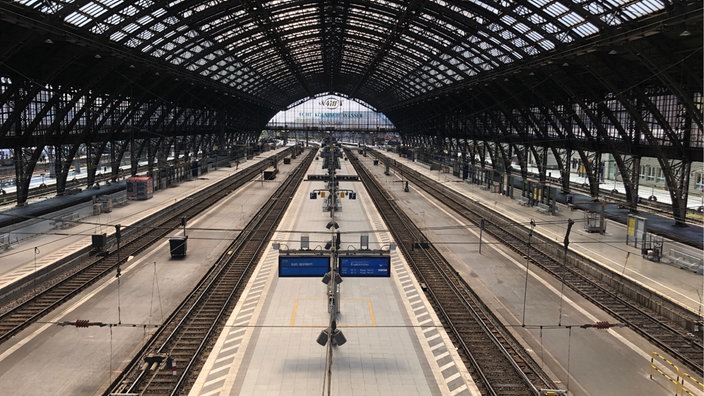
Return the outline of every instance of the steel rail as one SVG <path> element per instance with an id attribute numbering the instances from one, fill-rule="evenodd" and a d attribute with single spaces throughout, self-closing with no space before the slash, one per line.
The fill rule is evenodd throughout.
<path id="1" fill-rule="evenodd" d="M 122 230 L 122 239 L 119 250 L 114 250 L 103 256 L 91 256 L 87 253 L 82 255 L 49 274 L 47 278 L 38 283 L 36 289 L 18 298 L 11 308 L 0 314 L 0 343 L 5 342 L 31 324 L 35 322 L 99 280 L 111 273 L 129 257 L 137 254 L 162 239 L 180 225 L 181 219 L 193 217 L 261 173 L 265 169 L 269 166 L 274 156 L 262 160 L 259 164 L 248 167 L 237 174 L 200 191 L 190 200 L 184 200 L 159 213 Z"/>
<path id="2" fill-rule="evenodd" d="M 276 228 L 287 209 L 291 198 L 303 179 L 314 157 L 312 150 L 259 211 L 179 306 L 173 312 L 110 386 L 104 395 L 124 393 L 155 394 L 169 394 L 174 395 L 186 393 L 194 382 L 215 340 L 224 327 L 227 318 L 234 308 L 246 284 Z M 178 375 L 173 375 L 172 370 L 164 364 L 142 365 L 147 356 L 163 356 L 178 361 Z"/>
<path id="3" fill-rule="evenodd" d="M 398 206 L 392 197 L 385 194 L 377 182 L 360 163 L 356 156 L 348 150 L 347 156 L 359 175 L 403 254 L 419 280 L 423 283 L 425 289 L 439 316 L 443 321 L 465 362 L 469 367 L 476 382 L 483 394 L 496 395 L 538 395 L 539 389 L 556 388 L 554 383 L 506 328 L 457 273 Z"/>
<path id="4" fill-rule="evenodd" d="M 536 233 L 532 235 L 532 244 L 527 243 L 529 230 L 524 226 L 504 215 L 473 201 L 453 190 L 404 165 L 395 162 L 392 166 L 401 172 L 404 177 L 443 203 L 464 218 L 478 226 L 484 220 L 484 230 L 513 250 L 524 256 L 530 248 L 529 262 L 543 269 L 570 288 L 666 352 L 700 377 L 703 375 L 704 353 L 701 340 L 694 336 L 686 329 L 660 314 L 650 309 L 637 300 L 614 288 L 606 282 L 606 278 L 623 278 L 618 275 L 570 251 L 565 257 L 563 246 Z M 682 323 L 695 323 L 701 319 L 683 312 Z M 647 297 L 648 293 L 642 292 L 639 297 Z"/>

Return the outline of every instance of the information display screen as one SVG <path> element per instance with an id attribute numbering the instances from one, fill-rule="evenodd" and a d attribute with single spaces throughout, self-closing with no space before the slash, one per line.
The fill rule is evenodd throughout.
<path id="1" fill-rule="evenodd" d="M 339 269 L 341 277 L 390 277 L 390 256 L 339 256 Z"/>
<path id="2" fill-rule="evenodd" d="M 321 277 L 329 271 L 329 265 L 330 259 L 326 256 L 279 256 L 279 277 Z"/>

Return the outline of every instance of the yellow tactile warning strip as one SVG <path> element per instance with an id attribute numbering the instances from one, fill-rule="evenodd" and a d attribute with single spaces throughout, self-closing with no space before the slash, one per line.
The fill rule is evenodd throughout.
<path id="1" fill-rule="evenodd" d="M 396 250 L 392 255 L 392 277 L 410 319 L 420 346 L 440 390 L 443 395 L 480 395 L 469 373 L 462 363 L 452 344 L 426 299 L 402 256 Z M 236 359 L 238 352 L 245 352 L 241 348 L 250 338 L 253 330 L 250 326 L 254 325 L 261 310 L 276 272 L 278 254 L 268 250 L 253 279 L 250 288 L 246 293 L 246 298 L 241 307 L 237 307 L 227 324 L 229 331 L 226 337 L 221 337 L 213 350 L 218 356 L 209 358 L 198 380 L 190 395 L 206 396 L 217 395 L 232 388 L 236 371 L 239 365 Z M 368 215 L 373 229 L 381 230 L 386 228 L 378 214 Z M 388 246 L 392 241 L 389 233 L 375 233 L 381 246 Z M 365 202 L 364 207 L 372 207 L 370 202 Z M 295 322 L 295 310 L 290 320 Z M 369 312 L 374 315 L 370 305 Z M 280 239 L 288 239 L 280 235 Z"/>
<path id="2" fill-rule="evenodd" d="M 226 382 L 235 358 L 247 333 L 252 331 L 251 325 L 259 313 L 257 309 L 262 298 L 266 297 L 271 281 L 272 268 L 277 262 L 277 254 L 266 254 L 261 266 L 259 266 L 255 275 L 245 294 L 245 301 L 235 309 L 239 309 L 236 314 L 231 316 L 224 331 L 230 331 L 225 338 L 221 337 L 222 343 L 220 347 L 216 345 L 213 351 L 217 351 L 217 356 L 209 366 L 208 362 L 201 372 L 208 373 L 204 383 L 197 394 L 203 396 L 217 395 L 225 388 Z"/>
<path id="3" fill-rule="evenodd" d="M 423 350 L 428 357 L 428 362 L 444 395 L 476 395 L 480 394 L 465 366 L 456 364 L 461 361 L 434 312 L 428 308 L 429 304 L 423 295 L 419 293 L 420 287 L 410 272 L 407 264 L 401 255 L 396 251 L 392 253 L 392 276 L 397 284 L 397 288 L 406 306 L 412 323 L 417 328 L 416 333 Z M 376 236 L 382 245 L 392 242 L 389 233 L 380 233 Z M 378 219 L 372 222 L 376 229 L 384 229 L 385 225 Z"/>

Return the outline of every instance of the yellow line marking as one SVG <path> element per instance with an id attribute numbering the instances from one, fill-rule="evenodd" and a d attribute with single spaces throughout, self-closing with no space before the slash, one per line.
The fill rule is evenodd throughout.
<path id="1" fill-rule="evenodd" d="M 362 301 L 366 300 L 369 312 L 371 323 L 371 325 L 352 325 L 338 324 L 337 327 L 342 327 L 353 328 L 358 327 L 362 328 L 371 327 L 376 327 L 376 322 L 375 317 L 373 312 L 372 303 L 370 298 L 349 298 L 347 299 L 342 299 L 341 302 L 346 300 L 349 301 L 355 300 Z M 302 298 L 300 299 L 296 298 L 293 303 L 293 307 L 290 322 L 290 327 L 296 327 L 295 323 L 299 301 L 302 300 L 312 301 L 327 300 L 324 298 Z M 305 325 L 303 326 L 297 326 L 300 327 L 320 327 L 315 325 Z"/>
<path id="2" fill-rule="evenodd" d="M 295 326 L 295 322 L 296 314 L 298 306 L 298 299 L 294 299 L 294 305 L 292 313 L 290 322 L 290 326 Z"/>
<path id="3" fill-rule="evenodd" d="M 376 325 L 376 323 L 373 311 L 371 299 L 367 299 L 367 303 L 371 320 L 372 326 L 375 327 Z"/>

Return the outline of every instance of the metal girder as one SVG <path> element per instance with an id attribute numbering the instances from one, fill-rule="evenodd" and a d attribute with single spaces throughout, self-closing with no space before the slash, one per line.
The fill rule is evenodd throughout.
<path id="1" fill-rule="evenodd" d="M 74 162 L 74 159 L 79 149 L 80 145 L 78 142 L 70 145 L 56 145 L 54 149 L 54 163 L 56 178 L 56 192 L 58 196 L 64 195 L 68 186 L 68 175 Z M 71 182 L 73 186 L 78 184 L 78 183 L 75 177 Z M 79 166 L 76 166 L 76 171 L 79 171 Z"/>
<path id="2" fill-rule="evenodd" d="M 687 160 L 670 159 L 666 161 L 659 158 L 660 165 L 663 171 L 669 191 L 672 202 L 672 209 L 676 226 L 686 226 L 686 216 L 689 180 L 691 171 L 691 162 Z"/>
<path id="3" fill-rule="evenodd" d="M 628 156 L 614 155 L 621 176 L 626 193 L 626 198 L 630 205 L 629 209 L 633 212 L 637 211 L 639 201 L 640 157 L 638 156 Z"/>
<path id="4" fill-rule="evenodd" d="M 224 133 L 240 133 L 244 142 L 253 143 L 266 121 L 282 107 L 319 91 L 337 91 L 357 96 L 386 112 L 406 136 L 428 134 L 441 140 L 413 139 L 451 151 L 470 151 L 456 139 L 493 148 L 493 166 L 501 166 L 495 149 L 511 152 L 525 161 L 523 146 L 539 152 L 546 146 L 561 164 L 563 189 L 568 188 L 569 150 L 574 150 L 586 166 L 600 153 L 613 155 L 626 184 L 629 157 L 656 156 L 667 174 L 666 180 L 674 202 L 683 200 L 681 170 L 702 159 L 701 1 L 678 1 L 671 3 L 635 1 L 628 6 L 597 0 L 590 7 L 561 0 L 514 2 L 317 0 L 221 2 L 199 0 L 101 3 L 69 1 L 0 3 L 0 32 L 7 43 L 0 49 L 1 105 L 0 141 L 13 149 L 55 145 L 67 147 L 122 141 L 140 141 L 195 133 L 210 136 L 197 143 L 212 147 L 214 135 L 221 147 Z M 598 193 L 598 164 L 588 172 L 592 192 Z M 675 218 L 684 210 L 680 201 Z M 104 8 L 95 13 L 89 5 Z M 664 109 L 661 101 L 672 101 Z"/>
<path id="5" fill-rule="evenodd" d="M 29 148 L 17 148 L 14 150 L 15 166 L 16 201 L 18 206 L 25 206 L 28 197 L 30 182 L 33 176 L 33 171 L 41 154 L 43 148 L 38 147 L 33 149 Z"/>

